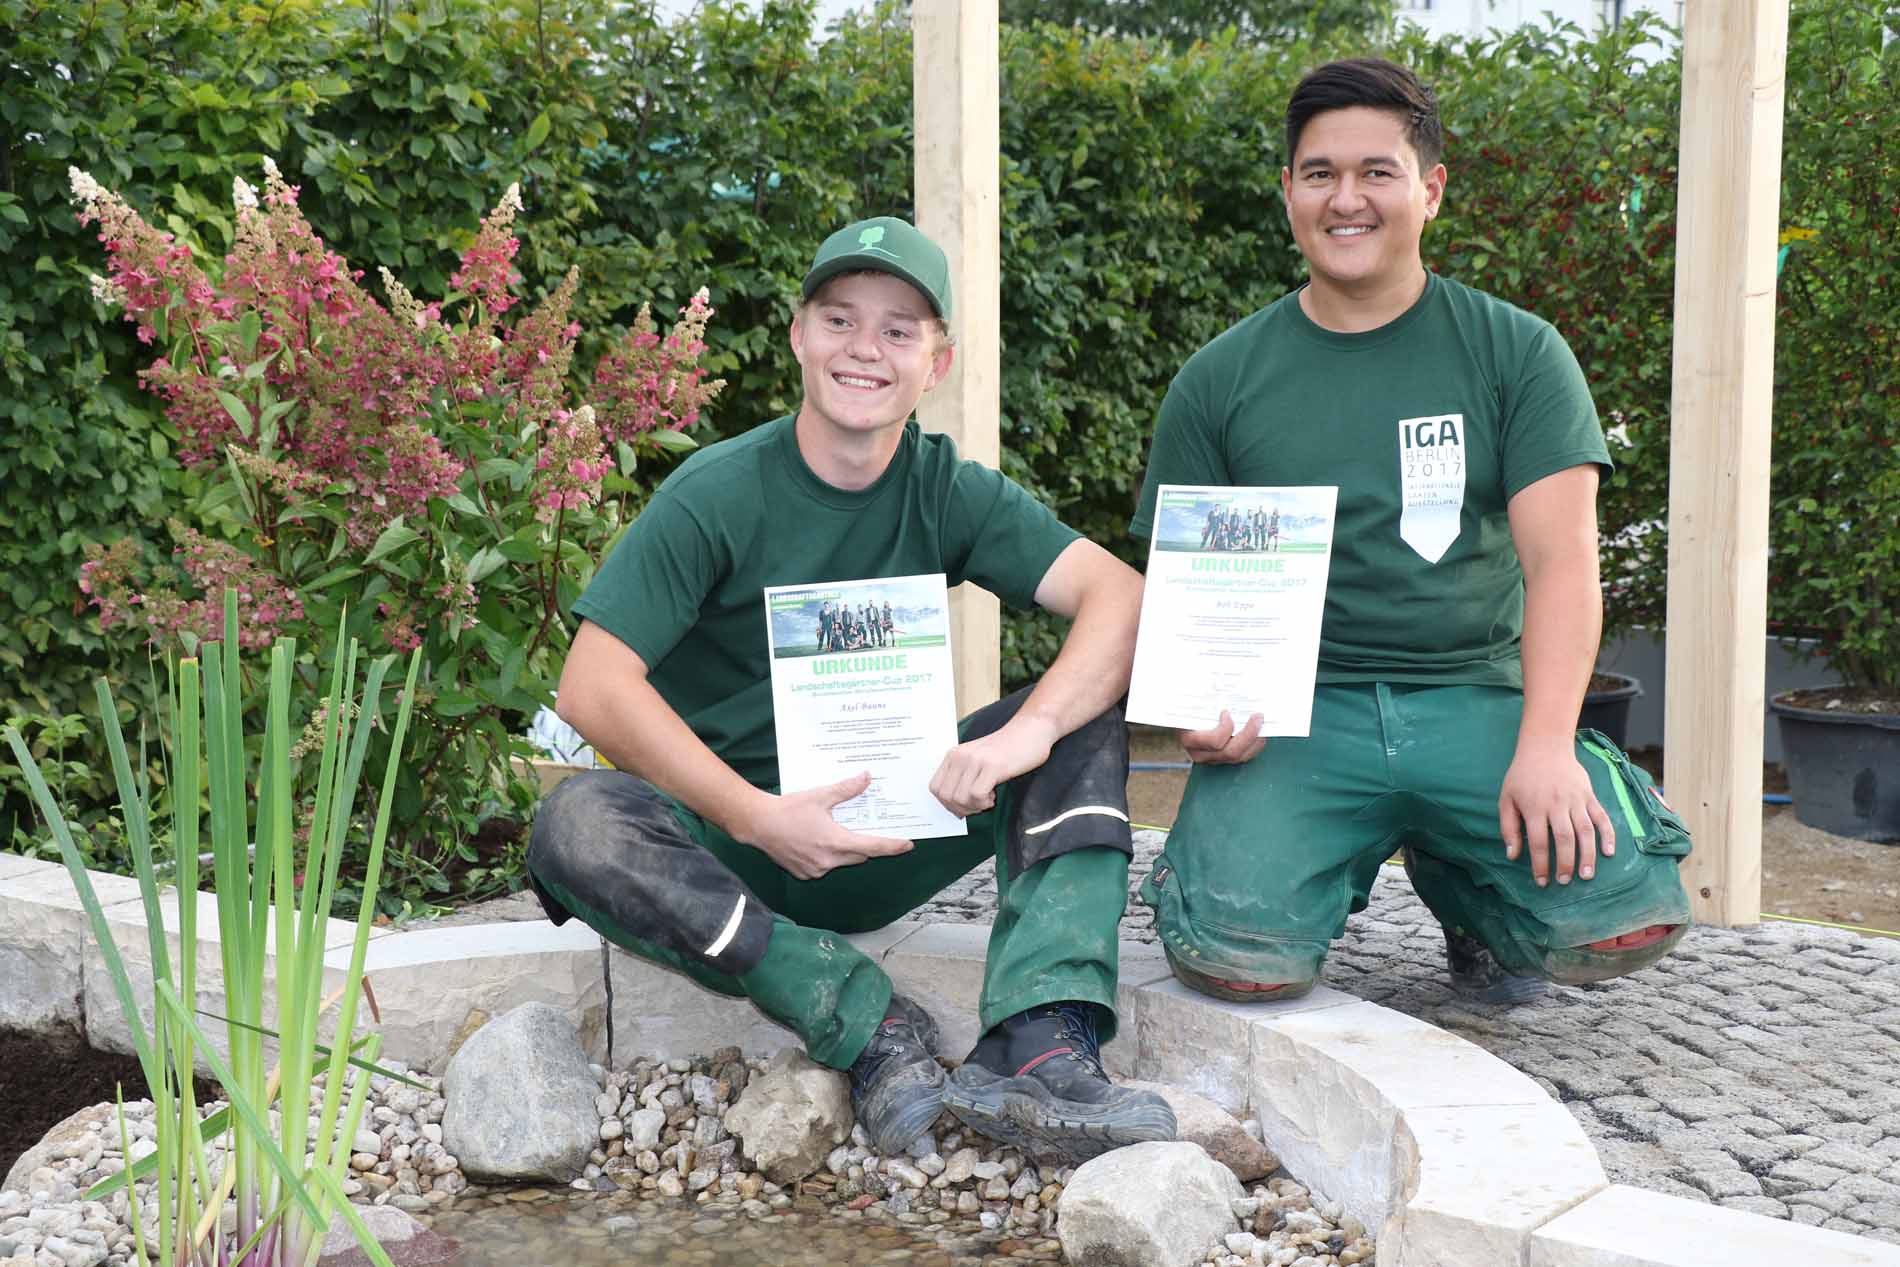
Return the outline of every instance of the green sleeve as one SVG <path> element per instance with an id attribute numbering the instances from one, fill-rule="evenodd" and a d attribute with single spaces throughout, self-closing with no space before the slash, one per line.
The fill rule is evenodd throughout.
<path id="1" fill-rule="evenodd" d="M 1579 465 L 1596 464 L 1607 477 L 1611 466 L 1603 431 L 1585 378 L 1576 358 L 1559 333 L 1547 323 L 1537 320 L 1515 372 L 1503 384 L 1503 435 L 1501 465 L 1506 499 L 1550 474 Z"/>
<path id="2" fill-rule="evenodd" d="M 957 470 L 946 512 L 945 530 L 947 578 L 951 585 L 970 580 L 1012 606 L 1026 609 L 1034 606 L 1035 593 L 1052 563 L 1080 534 L 1062 523 L 1048 508 L 1008 477 L 977 462 L 962 462 Z"/>
<path id="3" fill-rule="evenodd" d="M 1188 485 L 1221 485 L 1230 483 L 1224 445 L 1225 420 L 1213 418 L 1207 405 L 1208 395 L 1204 381 L 1203 352 L 1190 359 L 1171 384 L 1160 408 L 1143 485 L 1128 532 L 1143 544 L 1150 540 L 1159 487 L 1165 484 Z"/>
<path id="4" fill-rule="evenodd" d="M 611 633 L 639 655 L 649 670 L 666 657 L 698 620 L 701 606 L 721 573 L 713 543 L 695 514 L 664 487 L 626 530 L 572 610 Z"/>

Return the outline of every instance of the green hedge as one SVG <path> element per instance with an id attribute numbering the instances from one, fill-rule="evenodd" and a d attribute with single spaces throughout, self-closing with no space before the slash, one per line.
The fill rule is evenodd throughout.
<path id="1" fill-rule="evenodd" d="M 344 6 L 297 0 L 266 8 L 225 0 L 173 6 L 0 1 L 0 376 L 0 420 L 17 455 L 0 472 L 0 714 L 84 712 L 95 673 L 147 681 L 142 649 L 102 637 L 74 585 L 84 543 L 152 532 L 180 503 L 165 427 L 134 378 L 142 349 L 88 295 L 99 247 L 75 226 L 65 195 L 67 165 L 85 167 L 147 209 L 182 208 L 176 230 L 211 254 L 224 248 L 231 180 L 276 155 L 318 230 L 351 261 L 435 286 L 502 187 L 520 179 L 527 201 L 521 269 L 537 291 L 580 265 L 583 325 L 610 331 L 646 299 L 662 312 L 705 284 L 718 311 L 709 368 L 732 383 L 709 416 L 709 432 L 729 435 L 792 407 L 798 381 L 785 337 L 795 285 L 814 243 L 851 216 L 911 212 L 911 45 L 900 8 L 852 20 L 814 45 L 810 0 L 749 10 L 715 2 L 673 27 L 609 0 L 509 4 L 467 0 Z M 1172 373 L 1194 348 L 1301 277 L 1277 192 L 1283 100 L 1301 71 L 1360 43 L 1245 45 L 1230 35 L 1183 49 L 1044 26 L 1002 32 L 1003 463 L 1076 526 L 1132 558 L 1122 530 L 1142 471 L 1144 438 Z M 1615 435 L 1619 469 L 1603 495 L 1613 625 L 1661 620 L 1679 66 L 1635 57 L 1641 27 L 1592 41 L 1571 30 L 1395 49 L 1438 86 L 1450 131 L 1447 209 L 1425 239 L 1429 263 L 1551 318 L 1576 347 Z M 1791 241 L 1778 319 L 1773 618 L 1783 630 L 1837 630 L 1849 616 L 1889 630 L 1900 550 L 1870 526 L 1900 521 L 1892 459 L 1899 291 L 1883 281 L 1893 216 L 1896 50 L 1880 43 L 1881 4 L 1796 0 L 1790 61 L 1784 224 L 1815 232 Z M 1005 624 L 1005 679 L 1019 682 L 1046 665 L 1058 633 L 1031 616 Z"/>

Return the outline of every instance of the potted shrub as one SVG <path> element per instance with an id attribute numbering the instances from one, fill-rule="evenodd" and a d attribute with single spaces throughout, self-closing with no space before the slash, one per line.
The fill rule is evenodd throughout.
<path id="1" fill-rule="evenodd" d="M 1776 286 L 1780 317 L 1775 352 L 1775 405 L 1768 593 L 1771 626 L 1789 635 L 1814 637 L 1817 651 L 1840 676 L 1842 687 L 1784 692 L 1771 703 L 1779 724 L 1796 816 L 1804 823 L 1838 834 L 1876 840 L 1900 840 L 1900 524 L 1900 355 L 1900 292 L 1890 285 L 1891 251 L 1882 228 L 1894 215 L 1890 162 L 1866 147 L 1867 136 L 1891 135 L 1895 122 L 1894 70 L 1900 50 L 1889 47 L 1879 12 L 1862 6 L 1799 6 L 1791 19 L 1782 205 L 1783 266 Z"/>
<path id="2" fill-rule="evenodd" d="M 1796 816 L 1803 823 L 1835 834 L 1871 840 L 1900 841 L 1900 614 L 1900 467 L 1889 461 L 1887 468 L 1870 479 L 1836 477 L 1815 483 L 1827 487 L 1826 503 L 1813 496 L 1779 497 L 1775 509 L 1776 562 L 1789 558 L 1771 581 L 1771 592 L 1800 612 L 1803 625 L 1817 637 L 1817 652 L 1840 674 L 1842 685 L 1785 691 L 1769 703 L 1777 718 Z M 1891 409 L 1883 426 L 1900 432 L 1900 421 Z"/>
<path id="3" fill-rule="evenodd" d="M 1600 731 L 1620 748 L 1626 748 L 1629 711 L 1634 700 L 1643 693 L 1640 680 L 1632 675 L 1612 672 L 1598 666 L 1592 674 L 1578 722 L 1579 726 Z"/>

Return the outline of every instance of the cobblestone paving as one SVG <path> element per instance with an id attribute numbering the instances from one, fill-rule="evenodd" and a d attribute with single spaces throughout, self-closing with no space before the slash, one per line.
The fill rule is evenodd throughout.
<path id="1" fill-rule="evenodd" d="M 1387 867 L 1366 911 L 1354 917 L 1326 963 L 1326 984 L 1456 1032 L 1531 1076 L 1573 1113 L 1593 1141 L 1612 1181 L 1900 1243 L 1900 941 L 1783 922 L 1746 930 L 1695 929 L 1663 963 L 1628 978 L 1581 988 L 1556 988 L 1536 1003 L 1511 1010 L 1463 1003 L 1444 984 L 1442 935 L 1398 867 Z M 994 911 L 995 884 L 984 866 L 912 917 L 947 922 L 987 922 Z M 1152 917 L 1132 896 L 1163 838 L 1159 832 L 1140 832 L 1123 937 L 1152 942 Z"/>

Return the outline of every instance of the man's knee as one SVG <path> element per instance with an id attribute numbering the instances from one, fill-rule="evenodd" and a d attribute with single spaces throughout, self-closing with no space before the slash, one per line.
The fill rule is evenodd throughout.
<path id="1" fill-rule="evenodd" d="M 1170 952 L 1167 957 L 1173 974 L 1185 985 L 1201 993 L 1227 1001 L 1246 1002 L 1279 1002 L 1298 998 L 1310 992 L 1318 982 L 1317 970 L 1310 975 L 1296 975 L 1284 980 L 1255 980 L 1229 969 L 1209 967 L 1204 969 L 1193 966 Z"/>
<path id="2" fill-rule="evenodd" d="M 581 865 L 604 849 L 622 847 L 643 833 L 658 831 L 676 834 L 680 831 L 666 799 L 647 782 L 623 771 L 601 769 L 582 771 L 564 780 L 543 800 L 537 812 L 528 847 L 527 862 L 531 872 L 560 871 Z"/>
<path id="3" fill-rule="evenodd" d="M 1556 983 L 1575 985 L 1614 979 L 1653 965 L 1678 944 L 1687 931 L 1687 923 L 1647 925 L 1629 932 L 1571 947 L 1553 949 L 1545 955 L 1545 974 Z"/>

